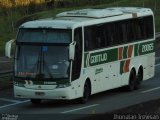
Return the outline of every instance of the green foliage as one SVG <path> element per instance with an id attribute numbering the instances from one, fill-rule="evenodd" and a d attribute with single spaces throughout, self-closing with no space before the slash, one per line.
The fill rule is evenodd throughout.
<path id="1" fill-rule="evenodd" d="M 124 6 L 143 7 L 148 7 L 152 9 L 155 14 L 156 30 L 157 32 L 160 31 L 160 7 L 159 9 L 160 4 L 160 0 L 17 0 L 14 2 L 15 0 L 0 0 L 0 16 L 1 14 L 0 21 L 0 56 L 4 55 L 4 48 L 5 42 L 16 37 L 16 33 L 18 28 L 18 26 L 27 21 L 43 18 L 54 17 L 57 13 L 65 11 L 74 10 L 72 9 L 91 8 L 102 8 L 111 7 Z"/>

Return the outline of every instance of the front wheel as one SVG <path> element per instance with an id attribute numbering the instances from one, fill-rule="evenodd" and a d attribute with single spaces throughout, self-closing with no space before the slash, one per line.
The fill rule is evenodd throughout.
<path id="1" fill-rule="evenodd" d="M 88 82 L 85 82 L 83 93 L 83 97 L 79 99 L 79 102 L 83 104 L 87 102 L 89 98 L 90 94 L 90 86 Z"/>

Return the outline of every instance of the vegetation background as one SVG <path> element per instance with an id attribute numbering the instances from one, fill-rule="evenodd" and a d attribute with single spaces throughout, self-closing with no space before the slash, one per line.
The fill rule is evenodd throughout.
<path id="1" fill-rule="evenodd" d="M 4 49 L 5 43 L 11 39 L 15 39 L 18 28 L 21 24 L 27 21 L 44 18 L 53 17 L 58 13 L 60 12 L 84 8 L 99 8 L 114 7 L 118 7 L 122 6 L 127 7 L 144 7 L 151 8 L 155 14 L 156 32 L 160 31 L 160 0 L 0 0 L 0 56 L 4 56 Z"/>

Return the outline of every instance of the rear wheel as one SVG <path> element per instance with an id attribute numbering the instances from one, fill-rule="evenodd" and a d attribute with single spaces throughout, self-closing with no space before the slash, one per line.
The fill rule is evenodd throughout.
<path id="1" fill-rule="evenodd" d="M 41 103 L 41 99 L 30 99 L 31 103 L 36 105 Z"/>
<path id="2" fill-rule="evenodd" d="M 130 73 L 129 80 L 128 89 L 129 91 L 133 91 L 135 87 L 136 81 L 136 74 L 134 70 L 133 69 Z"/>
<path id="3" fill-rule="evenodd" d="M 84 87 L 83 93 L 83 97 L 79 99 L 79 102 L 84 104 L 85 103 L 88 101 L 90 94 L 90 87 L 89 82 L 86 81 Z"/>

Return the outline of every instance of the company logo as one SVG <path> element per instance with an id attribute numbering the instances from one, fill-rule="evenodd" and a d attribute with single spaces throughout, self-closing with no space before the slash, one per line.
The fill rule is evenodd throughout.
<path id="1" fill-rule="evenodd" d="M 113 48 L 115 49 L 106 50 L 95 52 L 89 52 L 85 53 L 85 67 L 93 66 L 106 63 L 110 62 L 115 61 L 118 59 L 118 49 L 117 48 Z"/>
<path id="2" fill-rule="evenodd" d="M 91 66 L 104 63 L 107 62 L 108 58 L 108 56 L 107 52 L 106 52 L 102 51 L 104 52 L 91 53 L 87 53 L 86 58 L 86 64 L 87 68 L 89 66 Z"/>
<path id="3" fill-rule="evenodd" d="M 93 56 L 92 55 L 90 60 L 91 64 L 93 64 L 101 62 L 107 61 L 107 53 L 102 53 L 104 54 L 98 54 Z"/>

